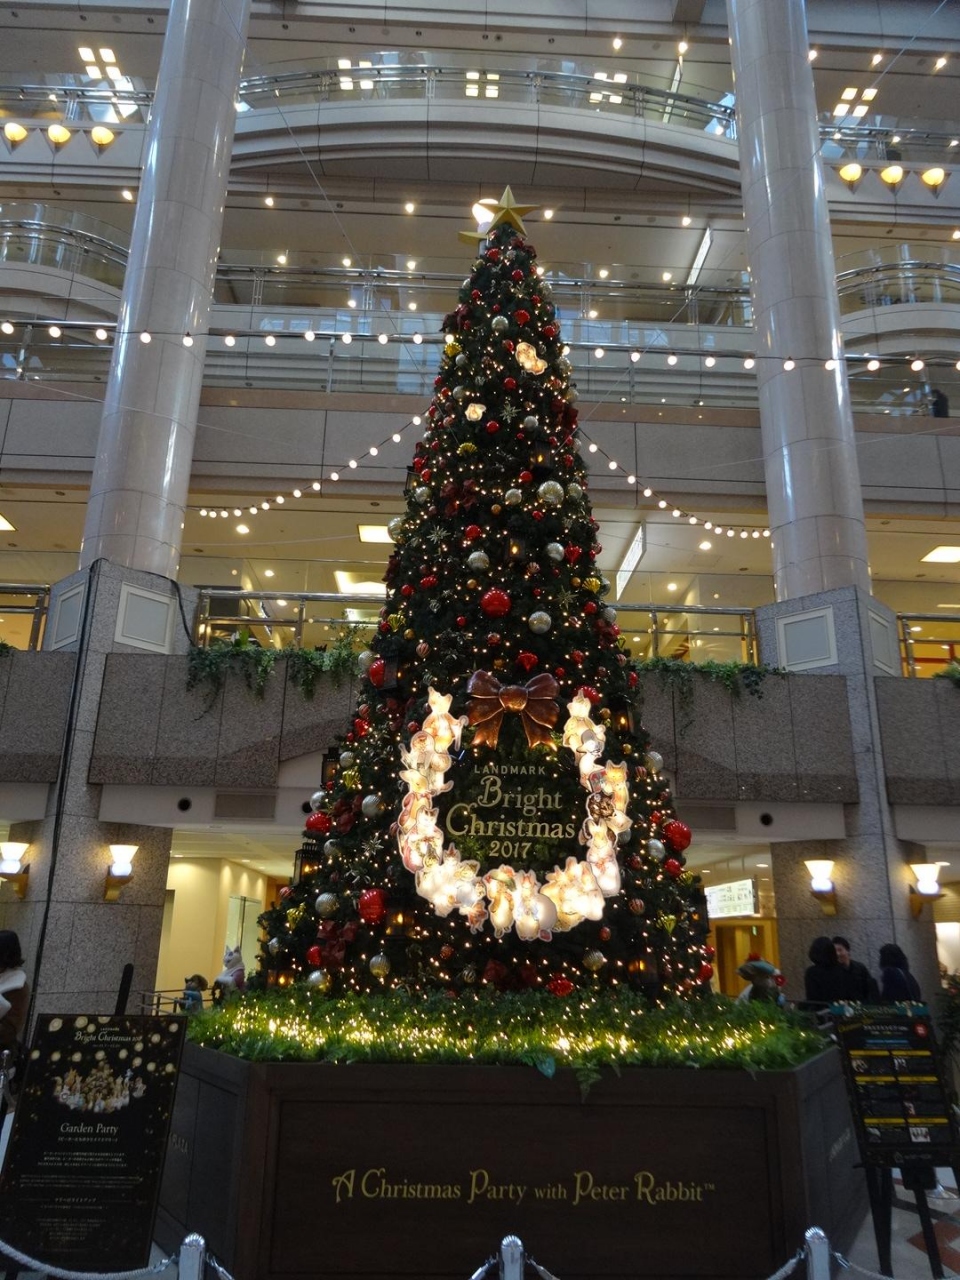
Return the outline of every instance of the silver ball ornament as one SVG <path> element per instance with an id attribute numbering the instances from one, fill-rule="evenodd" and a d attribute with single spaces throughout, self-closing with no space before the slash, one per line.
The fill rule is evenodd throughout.
<path id="1" fill-rule="evenodd" d="M 611 607 L 608 607 L 603 610 L 602 615 L 604 621 L 609 624 L 612 625 L 617 621 L 617 610 Z"/>
<path id="2" fill-rule="evenodd" d="M 523 420 L 522 426 L 526 430 L 533 430 L 537 428 L 539 424 L 537 417 L 533 415 L 528 415 Z"/>
<path id="3" fill-rule="evenodd" d="M 465 366 L 468 362 L 468 358 L 466 354 L 461 352 L 455 357 L 455 363 L 456 367 L 461 368 Z"/>
<path id="4" fill-rule="evenodd" d="M 318 969 L 310 972 L 307 977 L 305 985 L 325 995 L 331 989 L 333 980 L 329 971 L 322 969 Z"/>
<path id="5" fill-rule="evenodd" d="M 339 758 L 339 764 L 344 769 L 349 769 L 355 762 L 355 754 L 351 751 L 343 751 Z"/>
<path id="6" fill-rule="evenodd" d="M 596 974 L 607 962 L 605 955 L 599 950 L 595 948 L 590 948 L 584 952 L 583 963 L 584 967 L 590 972 Z"/>
<path id="7" fill-rule="evenodd" d="M 322 809 L 327 800 L 327 793 L 323 790 L 318 790 L 311 795 L 309 803 L 312 811 L 316 812 Z"/>
<path id="8" fill-rule="evenodd" d="M 549 480 L 542 483 L 537 490 L 538 496 L 545 504 L 552 505 L 558 505 L 562 503 L 564 496 L 563 486 L 558 482 L 553 480 Z"/>
<path id="9" fill-rule="evenodd" d="M 333 858 L 339 855 L 341 851 L 340 847 L 336 841 L 331 839 L 325 842 L 323 848 L 324 855 L 329 858 Z"/>
<path id="10" fill-rule="evenodd" d="M 317 915 L 324 919 L 329 918 L 336 913 L 338 905 L 337 895 L 329 892 L 324 892 L 319 895 L 315 902 L 315 910 Z"/>
<path id="11" fill-rule="evenodd" d="M 268 941 L 267 948 L 271 955 L 276 956 L 279 952 L 281 945 L 279 937 L 274 937 Z"/>
<path id="12" fill-rule="evenodd" d="M 403 518 L 399 516 L 395 516 L 388 521 L 387 528 L 388 533 L 393 541 L 396 542 L 403 528 Z"/>
<path id="13" fill-rule="evenodd" d="M 543 611 L 536 611 L 529 616 L 528 621 L 528 625 L 531 631 L 535 634 L 542 635 L 549 631 L 552 625 L 552 620 L 549 614 Z"/>
<path id="14" fill-rule="evenodd" d="M 379 953 L 371 958 L 369 962 L 369 969 L 372 975 L 382 981 L 387 977 L 391 970 L 391 963 L 387 955 L 383 953 Z"/>
<path id="15" fill-rule="evenodd" d="M 575 404 L 579 399 L 579 391 L 574 387 L 570 387 L 565 394 L 566 401 L 570 404 Z"/>
<path id="16" fill-rule="evenodd" d="M 481 572 L 486 571 L 489 567 L 490 562 L 487 553 L 478 550 L 471 553 L 468 557 L 467 562 L 468 568 L 476 572 Z"/>
<path id="17" fill-rule="evenodd" d="M 663 767 L 663 758 L 661 754 L 652 750 L 646 753 L 645 760 L 646 767 L 654 773 L 658 773 L 662 771 Z"/>
<path id="18" fill-rule="evenodd" d="M 509 505 L 519 505 L 522 501 L 523 495 L 519 489 L 508 489 L 504 495 L 504 501 Z"/>
<path id="19" fill-rule="evenodd" d="M 505 316 L 499 315 L 494 317 L 491 323 L 491 328 L 494 333 L 503 333 L 509 326 L 509 321 Z"/>
<path id="20" fill-rule="evenodd" d="M 564 558 L 564 549 L 563 545 L 557 542 L 550 542 L 545 548 L 545 552 L 549 560 L 556 562 L 561 562 Z"/>
<path id="21" fill-rule="evenodd" d="M 453 388 L 452 396 L 455 400 L 460 401 L 468 394 L 468 389 L 462 385 L 458 385 Z"/>
<path id="22" fill-rule="evenodd" d="M 380 796 L 376 794 L 366 795 L 361 804 L 362 815 L 368 818 L 372 818 L 382 811 L 382 802 Z"/>
<path id="23" fill-rule="evenodd" d="M 651 856 L 658 858 L 664 858 L 666 854 L 666 849 L 662 842 L 657 839 L 653 838 L 648 841 L 648 851 Z"/>
<path id="24" fill-rule="evenodd" d="M 357 656 L 357 667 L 359 674 L 366 674 L 374 660 L 375 656 L 373 652 L 369 650 L 363 650 Z"/>
<path id="25" fill-rule="evenodd" d="M 413 491 L 413 496 L 416 502 L 420 505 L 425 505 L 430 500 L 431 494 L 431 490 L 426 485 L 419 485 Z"/>
<path id="26" fill-rule="evenodd" d="M 568 498 L 575 501 L 580 499 L 583 495 L 583 489 L 581 485 L 573 481 L 572 483 L 568 484 L 566 492 Z"/>

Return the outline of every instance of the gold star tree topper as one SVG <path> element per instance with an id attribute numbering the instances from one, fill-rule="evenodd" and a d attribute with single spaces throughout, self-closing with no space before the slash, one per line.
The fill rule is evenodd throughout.
<path id="1" fill-rule="evenodd" d="M 457 234 L 464 243 L 473 244 L 485 239 L 490 230 L 502 223 L 510 223 L 520 234 L 525 234 L 522 216 L 537 209 L 536 205 L 520 205 L 515 201 L 511 188 L 507 185 L 498 203 L 494 204 L 492 200 L 481 200 L 479 203 L 490 208 L 493 216 L 489 226 L 483 231 L 462 231 Z"/>

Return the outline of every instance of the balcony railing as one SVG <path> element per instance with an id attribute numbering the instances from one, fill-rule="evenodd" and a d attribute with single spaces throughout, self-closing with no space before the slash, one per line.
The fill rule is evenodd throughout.
<path id="1" fill-rule="evenodd" d="M 953 614 L 930 614 L 908 613 L 898 615 L 901 656 L 904 674 L 911 676 L 926 676 L 934 674 L 951 662 L 960 661 L 960 612 Z"/>
<path id="2" fill-rule="evenodd" d="M 40 649 L 49 605 L 50 586 L 43 584 L 30 585 L 24 584 L 0 583 L 0 639 L 18 649 L 35 650 Z"/>

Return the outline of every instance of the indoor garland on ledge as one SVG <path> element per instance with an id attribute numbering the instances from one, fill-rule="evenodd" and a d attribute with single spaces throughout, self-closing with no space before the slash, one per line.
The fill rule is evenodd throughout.
<path id="1" fill-rule="evenodd" d="M 960 690 L 960 661 L 953 660 L 941 671 L 936 672 L 934 678 L 943 678 L 948 680 L 956 686 Z"/>
<path id="2" fill-rule="evenodd" d="M 636 992 L 601 988 L 561 992 L 545 1000 L 540 992 L 505 993 L 486 990 L 464 993 L 455 1000 L 442 992 L 415 999 L 401 989 L 372 996 L 345 995 L 337 1001 L 322 999 L 300 984 L 281 990 L 245 995 L 220 1009 L 197 1015 L 190 1021 L 189 1036 L 197 1044 L 253 1061 L 472 1063 L 532 1065 L 550 1077 L 558 1067 L 594 1074 L 602 1067 L 679 1067 L 777 1070 L 790 1068 L 824 1050 L 828 1041 L 803 1017 L 765 1002 L 738 1003 L 719 996 L 699 1002 L 694 1019 L 688 1005 L 676 1000 L 653 1008 Z"/>
<path id="3" fill-rule="evenodd" d="M 248 629 L 242 629 L 232 641 L 216 641 L 207 647 L 191 646 L 188 656 L 187 690 L 204 689 L 204 712 L 211 710 L 231 672 L 239 676 L 253 695 L 262 698 L 279 659 L 285 662 L 289 681 L 308 701 L 314 697 L 317 680 L 326 675 L 335 687 L 355 675 L 357 656 L 355 642 L 360 626 L 344 626 L 331 645 L 314 648 L 280 650 L 262 647 L 253 640 Z"/>

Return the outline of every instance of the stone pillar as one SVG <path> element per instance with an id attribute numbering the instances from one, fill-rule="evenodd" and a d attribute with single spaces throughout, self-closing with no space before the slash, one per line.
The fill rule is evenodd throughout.
<path id="1" fill-rule="evenodd" d="M 100 432 L 80 556 L 81 568 L 101 558 L 172 578 L 177 573 L 202 378 L 209 317 L 235 126 L 235 102 L 251 0 L 171 0 Z"/>
<path id="2" fill-rule="evenodd" d="M 812 73 L 809 62 L 804 0 L 727 0 L 740 146 L 741 180 L 755 322 L 759 403 L 776 599 L 790 599 L 849 585 L 869 590 L 868 558 L 850 399 L 842 348 L 833 251 L 821 162 Z M 782 367 L 788 358 L 797 363 L 790 372 Z"/>

